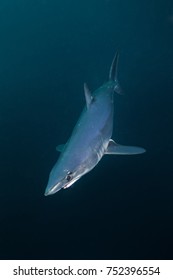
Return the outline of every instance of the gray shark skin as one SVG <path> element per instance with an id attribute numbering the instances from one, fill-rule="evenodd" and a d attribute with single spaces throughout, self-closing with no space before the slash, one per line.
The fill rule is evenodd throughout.
<path id="1" fill-rule="evenodd" d="M 114 92 L 120 93 L 121 91 L 117 79 L 118 52 L 116 54 L 111 65 L 108 82 L 104 84 L 91 94 L 86 84 L 84 84 L 84 90 L 86 102 L 86 105 L 77 123 L 73 130 L 71 137 L 65 145 L 58 145 L 57 150 L 61 152 L 60 156 L 50 173 L 48 183 L 45 192 L 45 196 L 54 194 L 60 190 L 68 188 L 84 175 L 90 171 L 96 166 L 103 156 L 104 154 L 125 155 L 139 154 L 145 152 L 145 149 L 138 147 L 120 145 L 111 139 L 113 130 L 114 99 Z"/>

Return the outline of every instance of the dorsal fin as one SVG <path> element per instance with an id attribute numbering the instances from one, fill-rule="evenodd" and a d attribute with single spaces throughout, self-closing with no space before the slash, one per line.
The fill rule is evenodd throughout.
<path id="1" fill-rule="evenodd" d="M 110 68 L 109 75 L 109 80 L 116 81 L 117 79 L 117 72 L 118 64 L 119 54 L 117 51 L 114 57 Z"/>
<path id="2" fill-rule="evenodd" d="M 93 98 L 89 89 L 86 83 L 84 83 L 84 90 L 86 102 L 87 107 L 88 109 L 90 105 L 93 99 Z"/>
<path id="3" fill-rule="evenodd" d="M 65 145 L 67 144 L 61 144 L 57 146 L 56 149 L 57 152 L 61 152 L 65 149 Z"/>

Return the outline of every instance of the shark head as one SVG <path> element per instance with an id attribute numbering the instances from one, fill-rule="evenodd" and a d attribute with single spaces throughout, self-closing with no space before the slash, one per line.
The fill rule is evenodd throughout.
<path id="1" fill-rule="evenodd" d="M 82 175 L 83 174 L 77 175 L 76 173 L 78 172 L 74 172 L 66 170 L 67 171 L 61 172 L 63 173 L 60 177 L 59 175 L 58 177 L 56 173 L 56 177 L 55 179 L 53 170 L 52 171 L 50 174 L 48 184 L 45 191 L 45 196 L 51 195 L 56 193 L 57 192 L 62 189 L 65 189 L 69 187 L 77 181 Z"/>
<path id="2" fill-rule="evenodd" d="M 64 167 L 60 165 L 62 164 L 55 164 L 55 165 L 52 170 L 49 177 L 48 184 L 46 188 L 45 193 L 44 195 L 46 196 L 54 194 L 59 191 L 59 190 L 68 188 L 72 185 L 85 174 L 89 171 L 83 164 L 81 164 L 75 167 L 73 166 L 69 166 L 69 168 L 62 168 Z"/>

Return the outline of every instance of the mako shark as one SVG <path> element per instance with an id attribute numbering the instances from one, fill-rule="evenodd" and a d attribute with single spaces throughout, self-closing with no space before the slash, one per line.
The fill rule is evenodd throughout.
<path id="1" fill-rule="evenodd" d="M 109 80 L 91 94 L 91 93 L 86 84 L 84 84 L 84 90 L 86 102 L 86 105 L 79 119 L 74 128 L 71 136 L 66 144 L 57 146 L 57 150 L 61 152 L 60 156 L 50 173 L 48 183 L 45 192 L 45 196 L 54 194 L 60 190 L 68 188 L 84 175 L 94 168 L 105 154 L 118 155 L 131 155 L 144 153 L 145 149 L 139 147 L 122 145 L 118 144 L 113 140 L 111 139 L 113 131 L 114 98 L 114 93 L 120 94 L 121 90 L 117 79 L 117 75 L 118 53 L 116 53 L 110 68 L 109 75 Z"/>

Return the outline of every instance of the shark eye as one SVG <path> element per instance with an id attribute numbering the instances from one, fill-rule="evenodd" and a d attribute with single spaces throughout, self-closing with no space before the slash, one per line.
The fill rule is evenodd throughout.
<path id="1" fill-rule="evenodd" d="M 68 172 L 66 178 L 66 179 L 68 182 L 72 180 L 72 172 Z"/>

